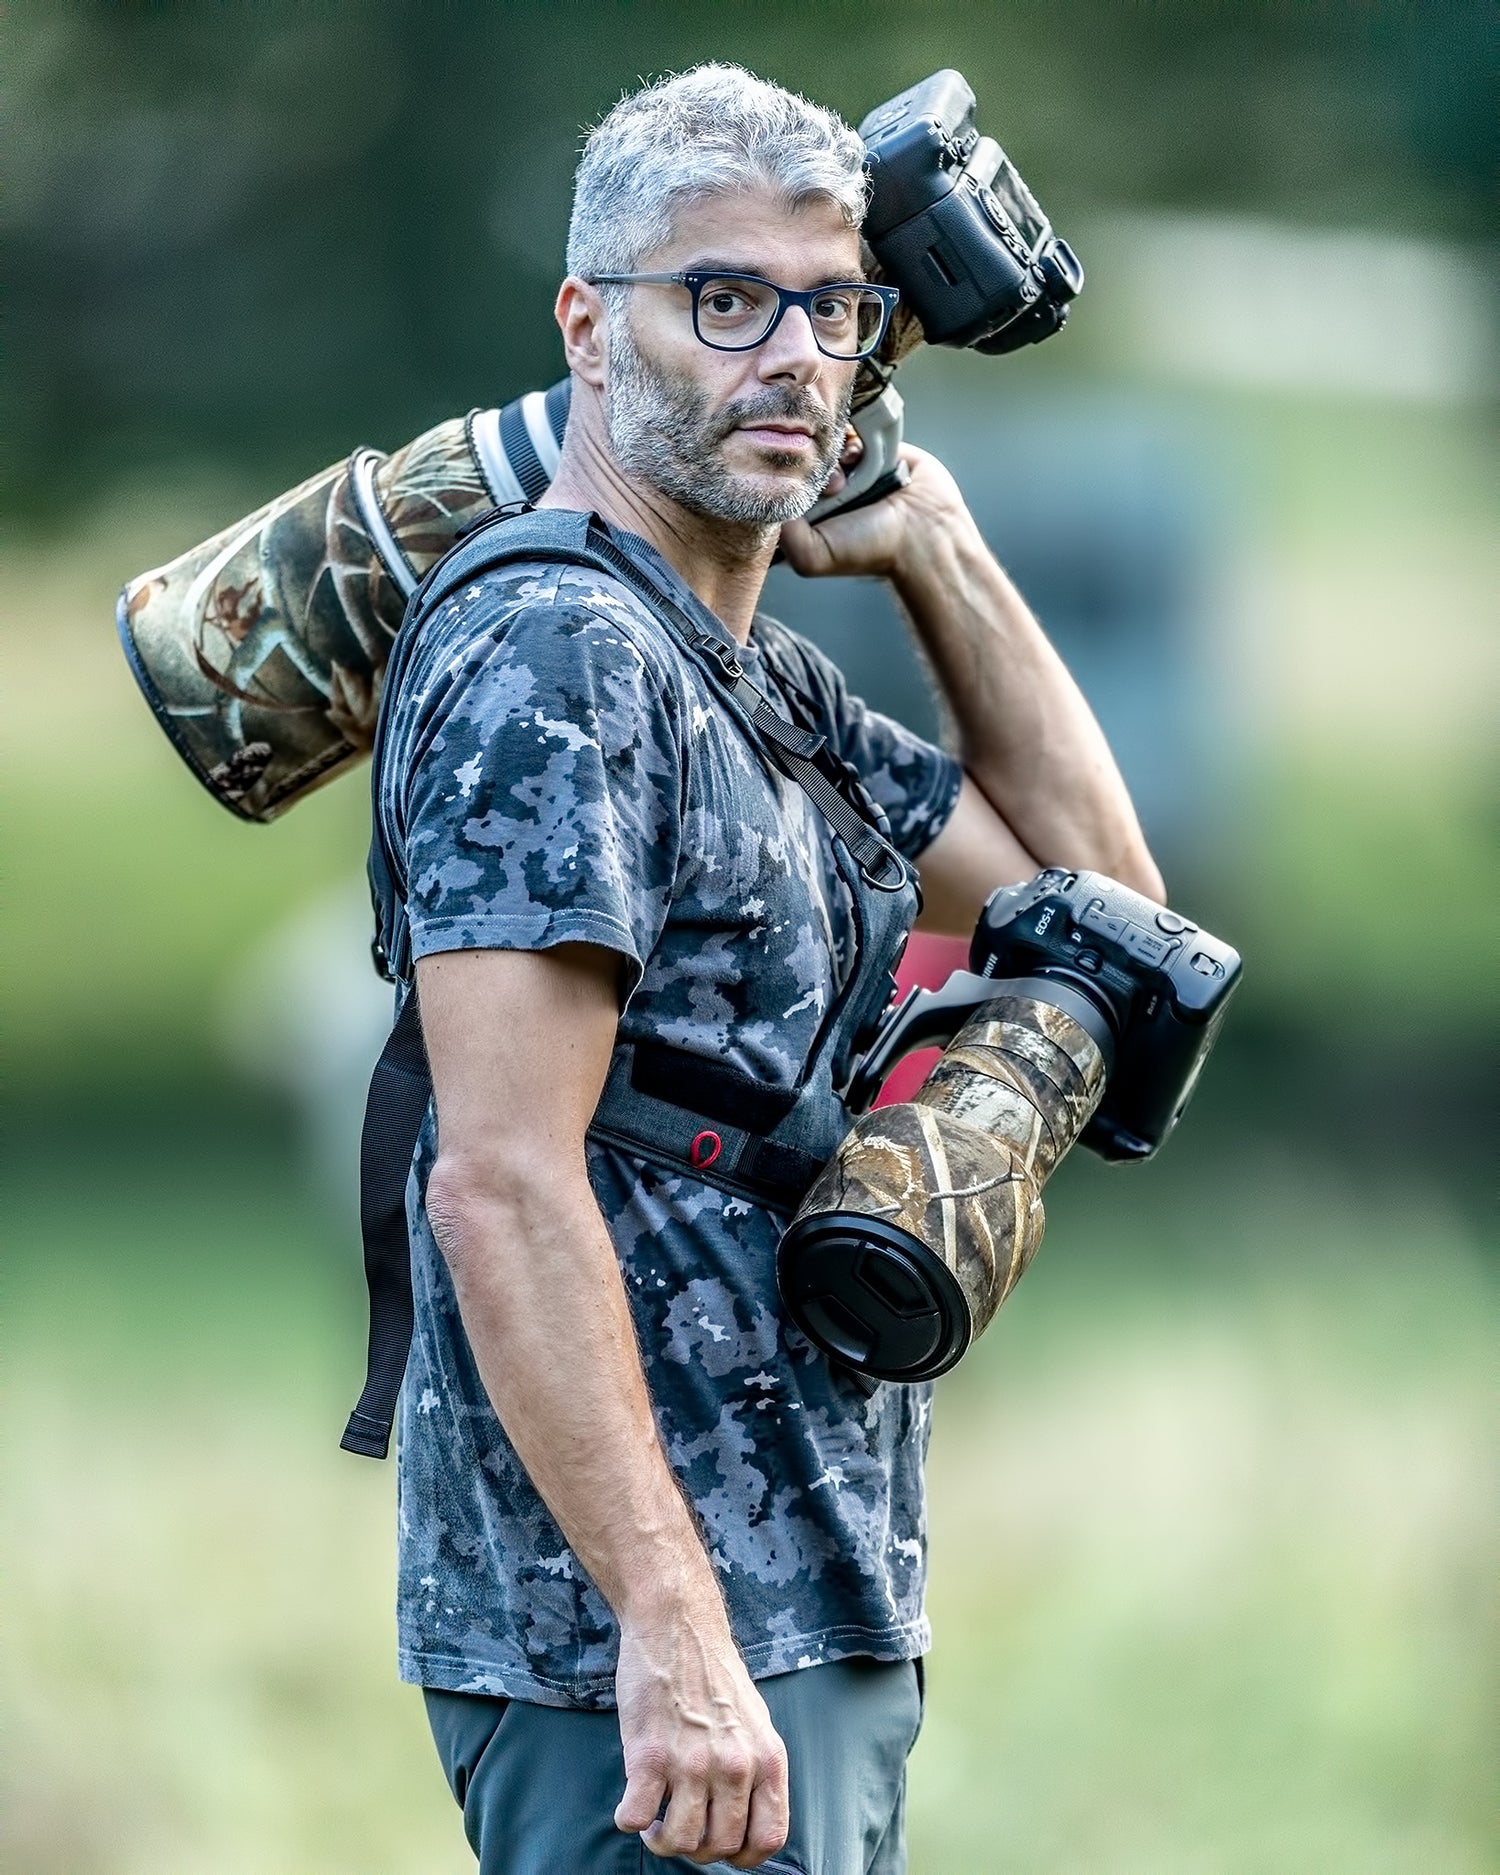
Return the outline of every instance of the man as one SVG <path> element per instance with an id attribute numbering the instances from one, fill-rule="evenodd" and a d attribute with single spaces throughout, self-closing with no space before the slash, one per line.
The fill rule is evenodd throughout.
<path id="1" fill-rule="evenodd" d="M 773 1261 L 784 1214 L 588 1133 L 618 1042 L 663 1048 L 773 1092 L 801 1087 L 842 1036 L 844 992 L 882 913 L 801 791 L 766 765 L 699 663 L 628 586 L 588 569 L 534 563 L 483 575 L 428 618 L 392 707 L 379 785 L 383 826 L 400 865 L 435 1106 L 418 1147 L 411 1228 L 417 1324 L 402 1406 L 400 1620 L 403 1676 L 424 1685 L 434 1732 L 484 1875 L 703 1865 L 888 1875 L 903 1868 L 903 1767 L 919 1721 L 928 1388 L 855 1385 L 778 1314 Z M 966 933 L 990 890 L 1051 862 L 1098 868 L 1157 898 L 1163 889 L 1099 727 L 934 458 L 908 448 L 909 485 L 883 502 L 813 529 L 800 519 L 836 472 L 859 350 L 884 314 L 861 284 L 862 145 L 838 119 L 735 68 L 709 65 L 624 99 L 590 136 L 578 173 L 565 280 L 556 307 L 574 390 L 562 460 L 542 507 L 595 512 L 642 572 L 728 647 L 783 711 L 828 735 L 888 814 L 895 845 L 916 864 L 931 928 Z M 947 701 L 959 762 L 864 708 L 819 653 L 754 612 L 777 543 L 799 573 L 883 575 L 893 583 Z"/>

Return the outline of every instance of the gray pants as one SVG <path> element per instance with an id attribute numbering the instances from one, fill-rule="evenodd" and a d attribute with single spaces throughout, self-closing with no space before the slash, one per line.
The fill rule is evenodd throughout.
<path id="1" fill-rule="evenodd" d="M 616 1830 L 612 1815 L 626 1784 L 616 1713 L 591 1712 L 426 1689 L 425 1698 L 431 1728 L 483 1875 L 684 1875 L 705 1865 L 651 1855 L 637 1837 Z M 860 1658 L 803 1669 L 757 1682 L 789 1755 L 791 1829 L 786 1847 L 762 1867 L 779 1875 L 905 1875 L 904 1788 L 906 1759 L 921 1723 L 921 1663 L 884 1664 Z"/>

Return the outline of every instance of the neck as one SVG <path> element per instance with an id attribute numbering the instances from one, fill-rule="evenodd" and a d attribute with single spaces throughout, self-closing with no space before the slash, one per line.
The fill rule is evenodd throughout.
<path id="1" fill-rule="evenodd" d="M 697 514 L 621 468 L 610 450 L 599 393 L 576 381 L 557 473 L 537 506 L 588 510 L 644 539 L 659 552 L 742 646 L 747 642 L 755 609 L 779 536 L 779 526 L 728 522 Z"/>

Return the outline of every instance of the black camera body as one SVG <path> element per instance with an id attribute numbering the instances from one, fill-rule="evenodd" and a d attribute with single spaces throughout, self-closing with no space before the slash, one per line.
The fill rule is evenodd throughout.
<path id="1" fill-rule="evenodd" d="M 1108 1023 L 1113 1055 L 1104 1097 L 1079 1142 L 1109 1160 L 1139 1160 L 1153 1155 L 1180 1118 L 1214 1042 L 1241 971 L 1240 954 L 1190 921 L 1101 874 L 1052 869 L 1021 885 L 1000 889 L 987 902 L 971 944 L 970 971 L 983 980 L 1024 976 L 1070 987 L 1095 1005 Z"/>
<path id="2" fill-rule="evenodd" d="M 972 940 L 969 971 L 954 972 L 940 990 L 914 990 L 890 1017 L 861 1062 L 847 1095 L 855 1110 L 867 1108 L 897 1060 L 917 1047 L 948 1044 L 975 1010 L 1002 993 L 1025 993 L 1064 1009 L 1095 1039 L 1107 1062 L 1106 1089 L 1079 1142 L 1109 1161 L 1138 1161 L 1152 1156 L 1181 1118 L 1241 974 L 1240 954 L 1185 918 L 1099 873 L 1050 868 L 1024 883 L 999 889 L 988 899 Z"/>
<path id="3" fill-rule="evenodd" d="M 927 343 L 999 354 L 1039 341 L 1060 330 L 1083 283 L 1083 271 L 1071 249 L 1059 238 L 1014 166 L 996 143 L 976 130 L 974 92 L 959 72 L 945 68 L 877 108 L 860 125 L 873 191 L 862 231 L 888 280 L 900 285 L 904 304 L 918 317 Z"/>

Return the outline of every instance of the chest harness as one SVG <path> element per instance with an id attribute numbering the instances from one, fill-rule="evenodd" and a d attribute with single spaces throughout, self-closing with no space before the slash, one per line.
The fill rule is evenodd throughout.
<path id="1" fill-rule="evenodd" d="M 405 1193 L 432 1090 L 414 991 L 402 867 L 386 836 L 380 801 L 382 762 L 393 706 L 425 619 L 468 582 L 510 562 L 551 562 L 595 568 L 633 592 L 710 679 L 726 710 L 765 761 L 799 785 L 835 834 L 834 858 L 852 896 L 856 955 L 795 1086 L 782 1089 L 686 1050 L 654 1042 L 618 1040 L 589 1137 L 770 1208 L 790 1214 L 850 1123 L 840 1092 L 893 991 L 892 970 L 919 903 L 914 874 L 889 841 L 889 824 L 852 771 L 814 730 L 785 716 L 747 673 L 732 643 L 707 629 L 588 513 L 557 509 L 498 511 L 433 567 L 411 598 L 386 669 L 373 752 L 374 827 L 368 868 L 376 920 L 373 954 L 380 973 L 400 988 L 399 1013 L 371 1078 L 361 1141 L 361 1226 L 370 1315 L 366 1382 L 340 1443 L 348 1451 L 383 1459 L 410 1347 L 414 1317 Z"/>

